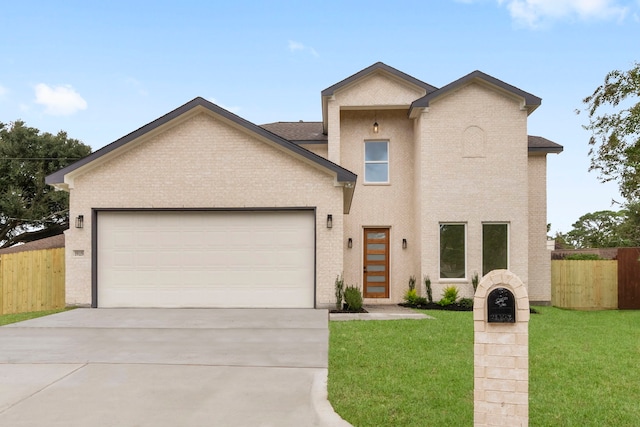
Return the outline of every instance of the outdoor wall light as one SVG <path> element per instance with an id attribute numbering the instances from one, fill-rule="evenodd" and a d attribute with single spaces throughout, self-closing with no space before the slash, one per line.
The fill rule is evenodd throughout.
<path id="1" fill-rule="evenodd" d="M 408 239 L 404 238 L 402 240 L 402 247 L 403 249 L 407 249 L 407 240 Z"/>
<path id="2" fill-rule="evenodd" d="M 377 122 L 378 121 L 374 122 L 373 127 L 373 132 L 377 134 L 379 131 L 379 126 Z"/>
<path id="3" fill-rule="evenodd" d="M 327 228 L 331 229 L 333 225 L 332 214 L 328 214 L 327 217 Z"/>
<path id="4" fill-rule="evenodd" d="M 75 223 L 75 227 L 78 228 L 82 229 L 84 224 L 84 219 L 83 215 L 80 215 L 76 217 Z"/>
<path id="5" fill-rule="evenodd" d="M 352 238 L 348 238 L 347 245 L 347 246 L 350 250 L 353 246 L 353 243 Z"/>

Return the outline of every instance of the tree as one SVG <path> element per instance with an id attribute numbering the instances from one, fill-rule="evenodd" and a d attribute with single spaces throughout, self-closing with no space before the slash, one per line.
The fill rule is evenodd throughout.
<path id="1" fill-rule="evenodd" d="M 636 246 L 640 245 L 640 205 L 634 204 L 632 209 L 625 209 L 618 211 L 613 211 L 607 210 L 588 213 L 580 217 L 579 220 L 572 225 L 573 229 L 566 234 L 558 235 L 563 242 L 575 248 L 590 248 L 621 247 Z"/>
<path id="2" fill-rule="evenodd" d="M 68 138 L 66 133 L 61 131 L 56 135 L 41 132 L 36 128 L 28 127 L 21 120 L 10 124 L 0 123 L 0 248 L 8 247 L 20 242 L 27 242 L 58 234 L 68 227 L 69 216 L 68 211 L 68 193 L 57 191 L 45 184 L 45 177 L 50 174 L 91 153 L 90 147 L 75 139 Z"/>
<path id="3" fill-rule="evenodd" d="M 589 141 L 591 162 L 589 170 L 597 170 L 600 174 L 600 180 L 604 182 L 617 181 L 622 195 L 630 202 L 640 201 L 640 63 L 635 63 L 633 68 L 627 71 L 613 70 L 606 75 L 604 83 L 600 86 L 589 96 L 583 99 L 589 118 L 589 124 L 583 127 L 592 133 Z"/>
<path id="4" fill-rule="evenodd" d="M 627 203 L 624 208 L 625 219 L 619 230 L 620 235 L 623 236 L 629 246 L 636 247 L 640 246 L 640 202 L 636 201 L 636 202 Z"/>

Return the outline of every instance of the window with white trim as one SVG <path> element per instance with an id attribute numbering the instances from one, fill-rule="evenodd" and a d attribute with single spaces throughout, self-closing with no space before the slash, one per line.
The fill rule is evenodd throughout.
<path id="1" fill-rule="evenodd" d="M 440 279 L 464 279 L 466 276 L 466 224 L 460 223 L 440 223 Z"/>
<path id="2" fill-rule="evenodd" d="M 482 227 L 482 271 L 483 276 L 493 270 L 498 269 L 508 269 L 508 223 L 484 223 Z"/>
<path id="3" fill-rule="evenodd" d="M 364 170 L 364 182 L 377 184 L 384 183 L 389 183 L 389 145 L 388 141 L 365 141 L 365 157 L 364 161 L 365 165 Z"/>

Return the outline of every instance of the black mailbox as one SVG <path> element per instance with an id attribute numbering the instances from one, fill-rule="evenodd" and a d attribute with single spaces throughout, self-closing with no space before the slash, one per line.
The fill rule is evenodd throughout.
<path id="1" fill-rule="evenodd" d="M 513 293 L 509 290 L 505 288 L 497 288 L 490 292 L 487 300 L 488 320 L 489 323 L 516 323 L 515 306 L 515 299 Z"/>

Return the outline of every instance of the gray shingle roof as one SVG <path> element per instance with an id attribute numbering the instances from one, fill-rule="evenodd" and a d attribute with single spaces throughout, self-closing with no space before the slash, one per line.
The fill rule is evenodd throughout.
<path id="1" fill-rule="evenodd" d="M 543 137 L 538 136 L 534 136 L 528 135 L 528 151 L 531 152 L 559 153 L 563 151 L 563 146 L 547 139 Z"/>
<path id="2" fill-rule="evenodd" d="M 327 143 L 327 135 L 323 133 L 323 129 L 322 122 L 278 122 L 260 125 L 264 129 L 290 141 L 297 143 Z"/>
<path id="3" fill-rule="evenodd" d="M 260 126 L 274 134 L 298 144 L 311 143 L 327 143 L 327 135 L 322 133 L 322 122 L 277 122 L 275 123 L 264 124 Z M 558 153 L 563 152 L 563 146 L 540 136 L 528 136 L 528 152 L 535 152 Z"/>

